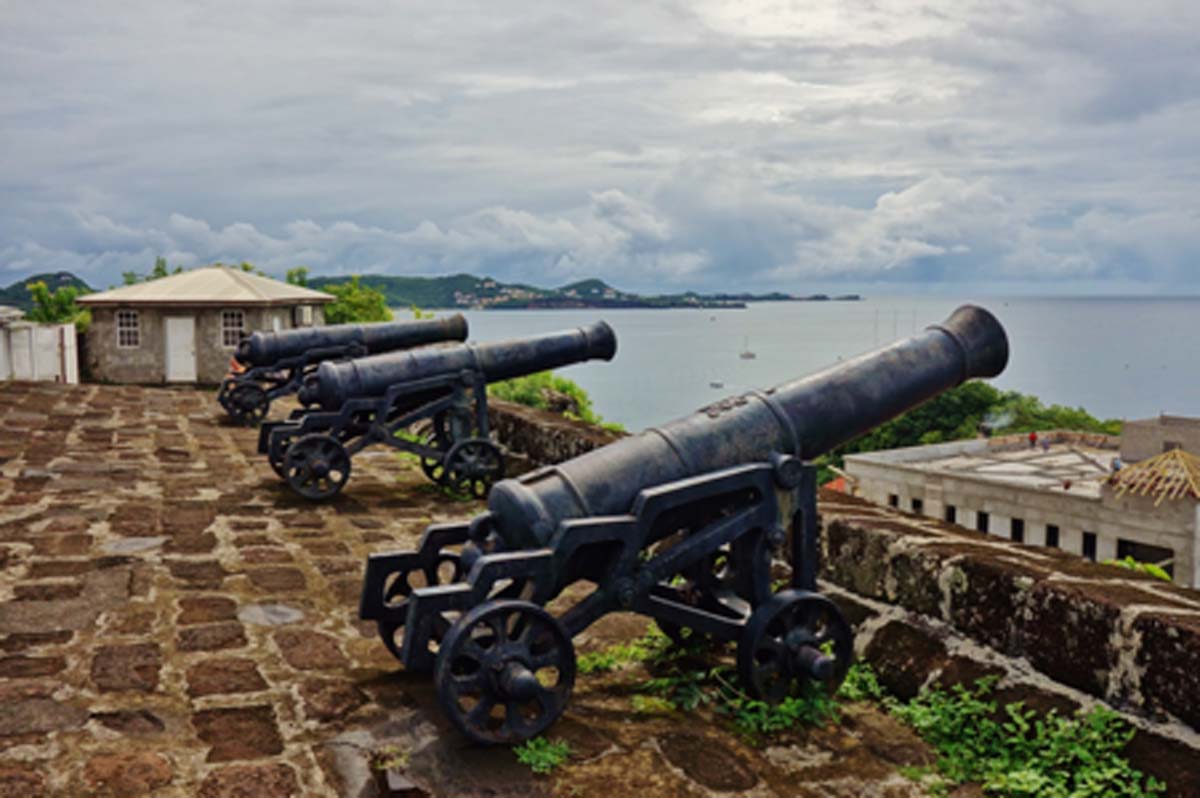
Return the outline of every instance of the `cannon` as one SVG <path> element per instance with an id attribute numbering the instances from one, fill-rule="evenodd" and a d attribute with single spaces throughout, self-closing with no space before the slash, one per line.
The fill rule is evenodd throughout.
<path id="1" fill-rule="evenodd" d="M 964 305 L 945 321 L 915 336 L 802 379 L 717 402 L 696 413 L 553 466 L 495 484 L 488 497 L 487 510 L 468 522 L 429 526 L 415 551 L 376 553 L 367 559 L 359 612 L 362 619 L 374 621 L 385 645 L 408 671 L 432 671 L 440 705 L 457 728 L 478 743 L 512 743 L 541 734 L 564 711 L 575 677 L 574 637 L 609 611 L 633 611 L 649 616 L 675 641 L 687 635 L 736 645 L 738 675 L 746 694 L 773 705 L 811 685 L 836 690 L 852 660 L 852 631 L 839 609 L 817 590 L 818 538 L 814 458 L 967 379 L 996 376 L 1008 362 L 1008 343 L 1002 326 L 987 310 Z M 791 566 L 790 585 L 776 592 L 771 579 L 772 562 L 786 559 Z M 557 617 L 544 608 L 556 597 Z"/>
<path id="2" fill-rule="evenodd" d="M 298 391 L 306 378 L 324 361 L 359 357 L 446 341 L 464 341 L 468 334 L 468 323 L 460 313 L 443 319 L 371 324 L 352 324 L 305 328 L 274 332 L 255 332 L 242 339 L 234 355 L 235 370 L 221 382 L 217 396 L 218 402 L 236 422 L 252 426 L 266 417 L 273 399 Z"/>
<path id="3" fill-rule="evenodd" d="M 287 421 L 264 423 L 260 428 L 259 451 L 297 494 L 316 501 L 334 497 L 349 480 L 352 456 L 375 442 L 416 455 L 430 480 L 481 499 L 495 481 L 503 477 L 505 465 L 502 450 L 490 440 L 486 384 L 593 359 L 612 360 L 616 351 L 616 338 L 611 328 L 602 321 L 586 327 L 510 341 L 440 346 L 321 364 L 299 390 L 299 399 L 310 409 L 295 411 Z M 421 421 L 428 427 L 422 436 L 409 429 Z"/>

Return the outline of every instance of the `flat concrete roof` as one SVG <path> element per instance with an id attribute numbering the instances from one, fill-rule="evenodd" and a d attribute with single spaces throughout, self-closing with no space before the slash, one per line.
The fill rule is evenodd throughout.
<path id="1" fill-rule="evenodd" d="M 970 478 L 1035 490 L 1096 498 L 1100 497 L 1102 484 L 1111 472 L 1110 463 L 1115 453 L 1112 449 L 1101 449 L 1077 442 L 1054 442 L 1048 448 L 1007 445 L 992 445 L 986 439 L 975 440 L 862 454 L 847 455 L 848 463 L 857 460 L 869 463 L 894 465 L 927 472 Z"/>

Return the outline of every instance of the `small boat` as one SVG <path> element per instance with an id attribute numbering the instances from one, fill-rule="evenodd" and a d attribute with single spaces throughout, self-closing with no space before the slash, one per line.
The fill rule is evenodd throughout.
<path id="1" fill-rule="evenodd" d="M 748 337 L 744 341 L 743 351 L 739 355 L 740 358 L 744 360 L 751 360 L 757 357 L 755 353 L 748 348 Z"/>
<path id="2" fill-rule="evenodd" d="M 724 383 L 719 381 L 709 381 L 710 388 L 716 389 L 720 389 L 724 387 Z"/>

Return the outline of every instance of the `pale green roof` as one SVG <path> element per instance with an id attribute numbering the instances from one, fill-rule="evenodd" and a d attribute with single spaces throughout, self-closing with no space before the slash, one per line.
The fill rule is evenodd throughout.
<path id="1" fill-rule="evenodd" d="M 234 268 L 219 266 L 208 266 L 157 279 L 79 297 L 77 303 L 87 306 L 122 305 L 205 306 L 255 305 L 259 306 L 325 303 L 334 301 L 334 297 L 326 293 L 290 284 Z"/>

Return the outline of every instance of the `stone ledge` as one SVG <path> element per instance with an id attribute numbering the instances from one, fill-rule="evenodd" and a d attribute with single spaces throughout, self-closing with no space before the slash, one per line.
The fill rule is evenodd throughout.
<path id="1" fill-rule="evenodd" d="M 823 549 L 822 577 L 850 591 L 945 623 L 958 632 L 1007 656 L 1026 658 L 1032 667 L 1058 682 L 1154 720 L 1182 722 L 1200 732 L 1200 594 L 1143 575 L 1096 564 L 1059 551 L 1016 544 L 923 517 L 877 507 L 841 494 L 822 492 Z"/>

